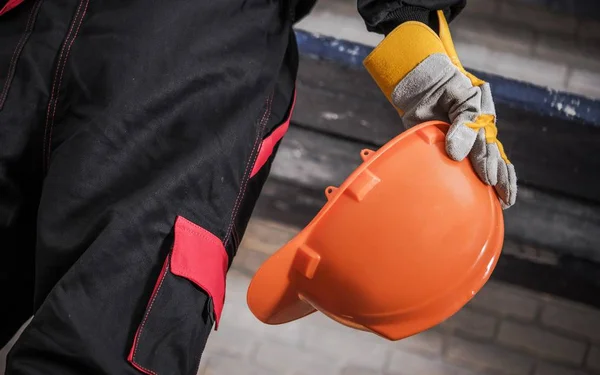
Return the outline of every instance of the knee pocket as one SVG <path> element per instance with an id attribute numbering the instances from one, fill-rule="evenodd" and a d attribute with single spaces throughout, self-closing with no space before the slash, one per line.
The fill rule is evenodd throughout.
<path id="1" fill-rule="evenodd" d="M 227 255 L 221 241 L 214 235 L 182 217 L 178 217 L 175 224 L 175 235 L 173 247 L 166 259 L 134 338 L 128 358 L 129 362 L 142 373 L 153 375 L 193 375 L 197 373 L 202 353 L 213 325 L 217 328 L 224 302 Z"/>

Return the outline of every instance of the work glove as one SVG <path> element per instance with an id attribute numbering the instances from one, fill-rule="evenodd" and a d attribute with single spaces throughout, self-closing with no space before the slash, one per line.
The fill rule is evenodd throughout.
<path id="1" fill-rule="evenodd" d="M 483 182 L 494 187 L 504 210 L 515 203 L 517 191 L 517 181 L 515 169 L 505 154 L 502 144 L 497 140 L 496 115 L 489 84 L 479 79 L 465 70 L 457 56 L 443 12 L 438 11 L 439 35 L 422 22 L 411 21 L 401 24 L 384 39 L 364 61 L 365 66 L 380 88 L 399 113 L 405 126 L 409 128 L 423 122 L 431 120 L 440 120 L 452 124 L 446 136 L 446 152 L 451 159 L 460 161 L 468 156 L 477 174 Z"/>

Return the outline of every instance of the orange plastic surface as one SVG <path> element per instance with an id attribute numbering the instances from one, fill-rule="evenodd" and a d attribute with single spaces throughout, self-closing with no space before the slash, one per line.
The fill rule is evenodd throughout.
<path id="1" fill-rule="evenodd" d="M 257 318 L 266 324 L 280 324 L 301 318 L 317 310 L 347 326 L 372 332 L 390 340 L 397 340 L 420 332 L 440 323 L 455 313 L 471 299 L 488 280 L 500 255 L 504 236 L 503 213 L 493 188 L 482 183 L 473 170 L 468 158 L 460 162 L 452 161 L 445 153 L 445 133 L 449 126 L 441 122 L 426 122 L 403 133 L 376 151 L 364 150 L 361 154 L 364 161 L 339 188 L 329 187 L 326 191 L 328 202 L 306 228 L 265 262 L 252 279 L 247 297 L 248 306 Z"/>

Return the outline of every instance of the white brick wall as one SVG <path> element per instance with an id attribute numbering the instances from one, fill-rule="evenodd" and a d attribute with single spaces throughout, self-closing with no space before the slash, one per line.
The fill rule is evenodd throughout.
<path id="1" fill-rule="evenodd" d="M 535 363 L 535 359 L 524 354 L 510 349 L 502 348 L 492 344 L 466 340 L 458 337 L 452 337 L 449 342 L 447 356 L 449 360 L 467 366 L 471 366 L 479 372 L 483 372 L 487 370 L 492 370 L 501 371 L 507 374 L 514 375 L 528 375 L 531 371 Z"/>
<path id="2" fill-rule="evenodd" d="M 492 338 L 495 334 L 499 319 L 492 315 L 475 311 L 467 307 L 465 307 L 441 325 L 441 327 L 457 331 L 474 337 L 483 338 Z"/>
<path id="3" fill-rule="evenodd" d="M 500 327 L 498 338 L 499 342 L 508 346 L 530 352 L 545 358 L 555 359 L 555 360 L 576 365 L 582 365 L 587 346 L 585 342 L 567 338 L 536 326 L 520 323 L 508 321 L 503 321 Z"/>
<path id="4" fill-rule="evenodd" d="M 470 303 L 472 307 L 498 315 L 502 317 L 507 317 L 525 321 L 533 321 L 541 307 L 540 302 L 532 292 L 522 289 L 513 287 L 507 288 L 501 284 L 489 283 L 477 294 L 477 298 L 473 299 Z"/>
<path id="5" fill-rule="evenodd" d="M 412 352 L 426 356 L 437 356 L 441 355 L 443 350 L 444 336 L 442 333 L 434 330 L 429 330 L 417 335 L 412 336 L 403 340 L 398 341 L 391 345 L 393 349 Z"/>
<path id="6" fill-rule="evenodd" d="M 556 329 L 566 333 L 584 337 L 594 342 L 600 342 L 600 319 L 596 310 L 583 305 L 578 305 L 570 302 L 566 303 L 561 301 L 554 300 L 548 303 L 541 315 L 541 322 L 545 325 Z"/>

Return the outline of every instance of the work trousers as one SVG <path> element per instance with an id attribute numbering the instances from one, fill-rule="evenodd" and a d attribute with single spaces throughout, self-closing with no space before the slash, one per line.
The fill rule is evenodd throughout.
<path id="1" fill-rule="evenodd" d="M 209 334 L 218 325 L 225 301 L 226 276 L 292 113 L 298 57 L 293 30 L 294 5 L 288 0 L 26 0 L 0 17 L 0 348 L 30 316 L 34 317 L 8 355 L 6 375 L 195 375 Z"/>

